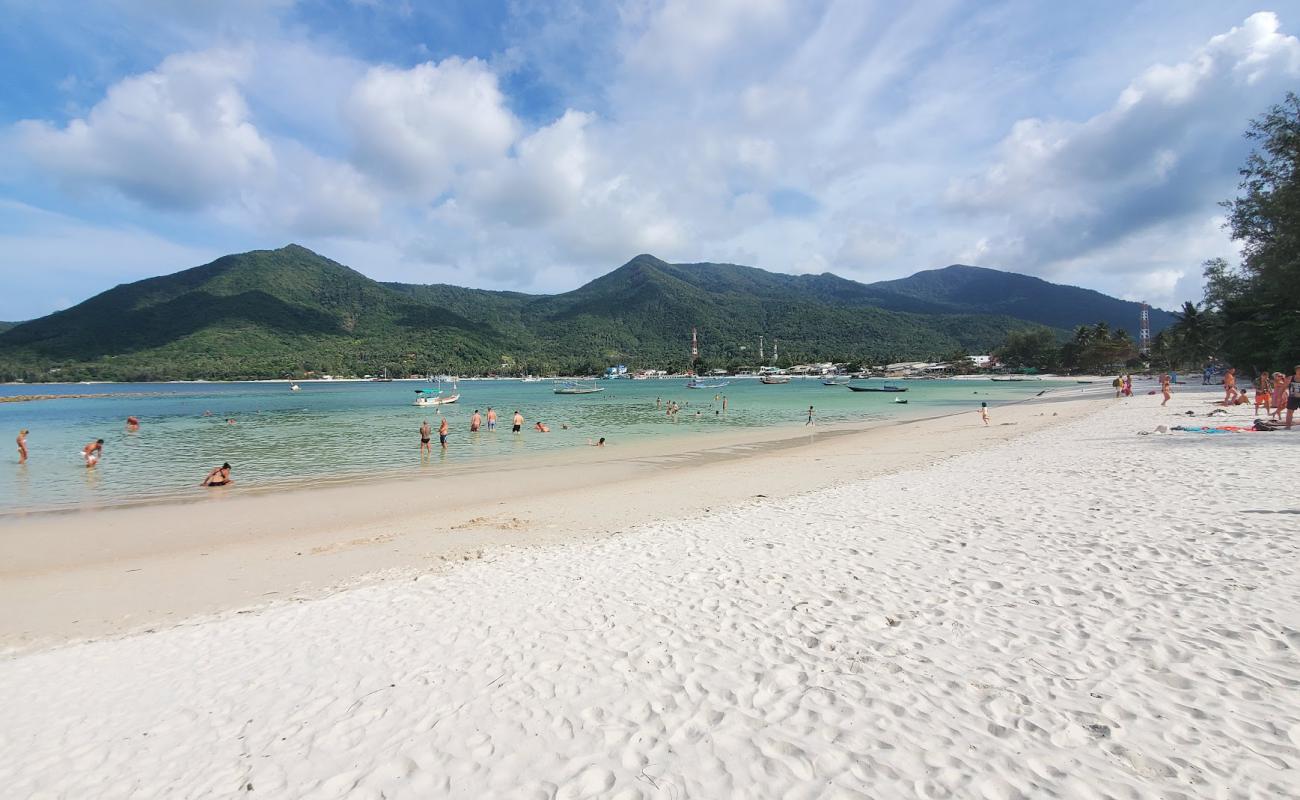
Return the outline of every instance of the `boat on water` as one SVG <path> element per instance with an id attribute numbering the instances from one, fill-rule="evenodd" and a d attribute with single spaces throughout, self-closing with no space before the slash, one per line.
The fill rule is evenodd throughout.
<path id="1" fill-rule="evenodd" d="M 440 387 L 434 390 L 418 389 L 414 390 L 417 395 L 413 405 L 419 407 L 434 407 L 456 403 L 460 398 L 457 384 L 453 382 L 449 393 Z"/>
<path id="2" fill-rule="evenodd" d="M 542 378 L 538 376 L 530 375 L 526 375 L 520 380 L 524 383 L 532 383 L 541 382 Z"/>
<path id="3" fill-rule="evenodd" d="M 902 398 L 895 398 L 893 402 L 899 404 L 907 404 L 909 400 Z"/>
<path id="4" fill-rule="evenodd" d="M 827 377 L 822 380 L 822 384 L 826 386 L 840 386 L 848 384 L 848 378 L 832 377 Z"/>
<path id="5" fill-rule="evenodd" d="M 729 385 L 730 381 L 713 381 L 703 380 L 699 378 L 693 378 L 685 384 L 685 388 L 692 389 L 716 389 L 725 387 Z"/>
<path id="6" fill-rule="evenodd" d="M 767 375 L 762 375 L 759 379 L 761 383 L 770 385 L 779 384 L 785 384 L 790 383 L 791 377 L 787 375 L 781 375 L 769 374 Z"/>
<path id="7" fill-rule="evenodd" d="M 294 392 L 301 391 L 301 387 L 296 383 L 292 383 L 290 387 L 290 391 Z"/>
<path id="8" fill-rule="evenodd" d="M 1042 379 L 1034 376 L 996 376 L 989 379 L 994 382 L 1012 382 L 1035 381 L 1039 381 Z"/>
<path id="9" fill-rule="evenodd" d="M 879 387 L 867 387 L 850 385 L 846 384 L 847 388 L 855 392 L 871 392 L 898 393 L 909 391 L 907 387 L 900 387 L 889 384 Z"/>
<path id="10" fill-rule="evenodd" d="M 575 395 L 595 393 L 604 391 L 604 387 L 597 386 L 594 382 L 587 384 L 571 381 L 566 381 L 556 385 L 553 391 L 556 394 Z"/>

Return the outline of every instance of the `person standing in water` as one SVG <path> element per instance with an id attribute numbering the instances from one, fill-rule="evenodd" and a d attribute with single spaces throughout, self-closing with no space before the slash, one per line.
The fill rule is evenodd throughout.
<path id="1" fill-rule="evenodd" d="M 806 425 L 813 425 L 814 413 L 814 406 L 810 405 L 807 412 L 807 418 Z"/>
<path id="2" fill-rule="evenodd" d="M 470 427 L 470 432 L 478 432 L 481 425 L 481 417 L 478 410 L 475 409 L 471 418 Z"/>
<path id="3" fill-rule="evenodd" d="M 443 450 L 446 450 L 447 446 L 447 439 L 449 431 L 449 424 L 447 418 L 443 416 L 440 423 L 439 429 L 440 445 Z"/>
<path id="4" fill-rule="evenodd" d="M 26 442 L 26 438 L 29 432 L 28 429 L 21 429 L 18 434 L 16 441 L 19 455 L 19 464 L 25 463 L 28 457 L 28 452 Z"/>
<path id="5" fill-rule="evenodd" d="M 88 443 L 83 449 L 81 453 L 87 468 L 92 468 L 96 466 L 98 462 L 102 457 L 104 439 L 97 439 L 96 441 Z"/>
<path id="6" fill-rule="evenodd" d="M 1165 406 L 1171 397 L 1171 380 L 1169 375 L 1167 374 L 1161 376 L 1161 390 L 1163 397 L 1161 406 Z"/>
<path id="7" fill-rule="evenodd" d="M 497 415 L 492 407 L 488 407 L 487 412 L 487 427 L 488 431 L 494 431 L 496 426 L 497 419 Z"/>
<path id="8" fill-rule="evenodd" d="M 421 455 L 431 454 L 431 447 L 430 443 L 431 437 L 431 427 L 427 419 L 423 421 L 419 430 L 420 434 L 420 447 Z"/>
<path id="9" fill-rule="evenodd" d="M 987 405 L 986 401 L 981 403 L 980 413 L 984 426 L 988 426 L 990 422 Z"/>
<path id="10" fill-rule="evenodd" d="M 520 433 L 524 422 L 524 418 L 518 409 L 513 414 L 513 423 L 512 432 L 516 433 Z"/>
<path id="11" fill-rule="evenodd" d="M 728 407 L 728 399 L 725 393 L 722 397 L 722 409 L 725 413 Z"/>

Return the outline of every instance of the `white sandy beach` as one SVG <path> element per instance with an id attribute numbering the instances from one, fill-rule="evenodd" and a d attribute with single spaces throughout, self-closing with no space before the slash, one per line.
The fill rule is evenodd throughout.
<path id="1" fill-rule="evenodd" d="M 1300 433 L 1138 435 L 1190 408 L 1203 415 L 1213 394 L 1184 388 L 1166 410 L 1152 396 L 1093 401 L 1052 423 L 1053 404 L 1030 404 L 982 429 L 969 416 L 936 424 L 912 442 L 920 457 L 886 457 L 846 436 L 827 451 L 835 470 L 815 471 L 815 449 L 768 452 L 760 473 L 787 459 L 807 472 L 791 497 L 753 497 L 753 461 L 705 465 L 674 480 L 699 483 L 706 470 L 730 470 L 732 484 L 704 509 L 695 496 L 691 515 L 631 524 L 614 509 L 620 492 L 634 505 L 635 483 L 609 484 L 587 514 L 608 509 L 624 530 L 611 535 L 550 538 L 529 548 L 494 540 L 475 558 L 438 571 L 395 572 L 383 581 L 329 594 L 158 624 L 154 632 L 41 648 L 0 660 L 0 795 L 16 797 L 894 798 L 899 797 L 1300 798 L 1300 510 L 1291 473 Z M 28 592 L 84 571 L 55 559 L 18 577 Z M 104 580 L 92 590 L 114 598 L 103 562 L 84 566 Z M 37 641 L 43 631 L 10 624 L 14 637 Z M 56 609 L 47 623 L 66 637 L 66 622 Z M 178 550 L 166 556 L 180 566 L 199 558 Z M 197 610 L 177 599 L 172 620 Z M 149 557 L 127 553 L 117 568 Z M 30 595 L 23 613 L 43 614 Z"/>

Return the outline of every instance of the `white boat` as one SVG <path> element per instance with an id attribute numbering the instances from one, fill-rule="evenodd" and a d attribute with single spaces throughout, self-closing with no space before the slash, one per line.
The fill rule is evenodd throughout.
<path id="1" fill-rule="evenodd" d="M 698 378 L 693 378 L 685 384 L 685 388 L 692 389 L 716 389 L 725 387 L 729 385 L 730 381 L 709 381 Z"/>
<path id="2" fill-rule="evenodd" d="M 603 387 L 596 386 L 594 382 L 588 384 L 584 384 L 573 381 L 565 381 L 557 384 L 553 390 L 555 394 L 575 395 L 595 393 L 604 391 Z"/>
<path id="3" fill-rule="evenodd" d="M 785 384 L 790 383 L 791 377 L 787 375 L 767 374 L 759 377 L 761 383 L 770 385 L 777 384 Z"/>
<path id="4" fill-rule="evenodd" d="M 457 383 L 453 382 L 450 392 L 446 392 L 440 387 L 435 390 L 418 389 L 414 390 L 417 395 L 413 405 L 417 407 L 435 407 L 455 403 L 460 399 Z"/>
<path id="5" fill-rule="evenodd" d="M 538 376 L 530 375 L 526 375 L 520 380 L 524 383 L 532 383 L 541 382 L 542 378 Z"/>
<path id="6" fill-rule="evenodd" d="M 826 386 L 834 386 L 847 385 L 849 378 L 847 377 L 836 377 L 832 376 L 823 378 L 822 383 Z"/>

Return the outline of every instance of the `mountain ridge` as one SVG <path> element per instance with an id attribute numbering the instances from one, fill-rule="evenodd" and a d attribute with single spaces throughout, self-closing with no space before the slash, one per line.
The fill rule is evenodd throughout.
<path id="1" fill-rule="evenodd" d="M 1022 293 L 1078 298 L 1081 291 L 1111 314 L 1136 316 L 1136 305 L 1093 292 L 985 268 L 962 267 L 948 282 L 968 286 L 966 297 L 929 271 L 895 281 L 864 284 L 832 274 L 788 275 L 735 264 L 672 264 L 645 253 L 571 291 L 550 295 L 475 289 L 442 284 L 385 283 L 294 243 L 285 247 L 224 256 L 208 264 L 115 287 L 70 308 L 0 331 L 0 378 L 30 380 L 278 377 L 314 373 L 548 371 L 584 373 L 612 363 L 685 369 L 690 329 L 699 330 L 707 358 L 716 364 L 755 363 L 758 337 L 781 341 L 783 353 L 801 360 L 896 360 L 943 356 L 961 350 L 988 350 L 1009 332 L 1046 323 L 1001 312 L 1007 307 L 1029 314 Z M 998 281 L 1018 287 L 1019 294 L 997 295 Z M 1055 320 L 1062 302 L 1049 303 L 1037 302 Z M 1049 325 L 1063 336 L 1068 324 Z"/>

